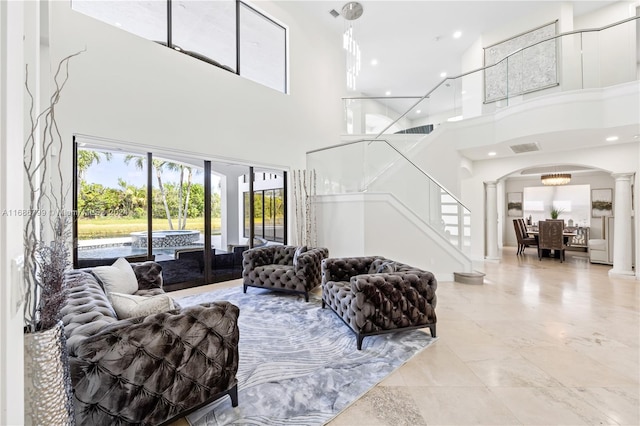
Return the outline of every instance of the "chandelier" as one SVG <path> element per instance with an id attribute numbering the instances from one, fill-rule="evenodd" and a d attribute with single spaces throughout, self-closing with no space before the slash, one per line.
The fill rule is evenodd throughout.
<path id="1" fill-rule="evenodd" d="M 567 173 L 553 173 L 551 174 L 545 174 L 541 176 L 541 182 L 543 185 L 552 186 L 564 185 L 568 184 L 571 180 L 571 174 Z"/>
<path id="2" fill-rule="evenodd" d="M 343 35 L 343 47 L 346 52 L 346 77 L 347 87 L 352 90 L 356 90 L 356 79 L 359 74 L 361 67 L 361 57 L 360 48 L 354 36 L 353 21 L 359 18 L 363 12 L 363 8 L 361 4 L 357 2 L 349 2 L 342 7 L 342 15 L 345 20 L 349 21 L 348 25 Z"/>

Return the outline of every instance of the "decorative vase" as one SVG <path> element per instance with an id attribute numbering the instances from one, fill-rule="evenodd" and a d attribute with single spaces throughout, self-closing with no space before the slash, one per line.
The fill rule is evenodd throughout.
<path id="1" fill-rule="evenodd" d="M 25 412 L 24 419 L 26 425 L 75 425 L 73 406 L 73 392 L 71 382 L 63 323 L 59 321 L 54 327 L 48 330 L 24 334 L 24 386 Z"/>

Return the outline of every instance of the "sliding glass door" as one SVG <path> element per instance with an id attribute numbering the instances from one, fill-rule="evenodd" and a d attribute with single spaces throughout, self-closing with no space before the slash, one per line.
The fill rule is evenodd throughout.
<path id="1" fill-rule="evenodd" d="M 76 266 L 89 267 L 107 263 L 120 257 L 126 257 L 138 261 L 147 259 L 147 246 L 132 244 L 132 237 L 147 230 L 147 195 L 146 162 L 145 154 L 131 152 L 125 153 L 104 148 L 78 146 L 76 158 L 76 204 L 77 220 L 74 226 L 76 234 L 74 240 L 78 242 L 75 247 Z M 137 158 L 137 162 L 128 161 L 133 157 Z"/>
<path id="2" fill-rule="evenodd" d="M 242 265 L 242 252 L 252 246 L 286 242 L 286 216 L 284 178 L 285 172 L 258 172 L 255 183 L 258 188 L 255 192 L 246 184 L 252 168 L 245 166 L 129 151 L 84 142 L 75 144 L 76 187 L 74 204 L 79 216 L 74 227 L 74 267 L 89 267 L 112 264 L 120 256 L 136 262 L 154 260 L 162 266 L 165 287 L 170 290 L 240 278 Z M 251 204 L 256 214 L 247 216 Z M 255 239 L 249 238 L 254 227 Z"/>
<path id="3" fill-rule="evenodd" d="M 243 187 L 244 223 L 243 230 L 245 238 L 250 238 L 250 232 L 253 227 L 253 239 L 254 245 L 260 245 L 277 243 L 286 245 L 286 186 L 286 172 L 270 170 L 259 170 L 253 172 L 253 185 L 248 185 L 247 181 Z M 249 204 L 253 199 L 253 207 Z"/>

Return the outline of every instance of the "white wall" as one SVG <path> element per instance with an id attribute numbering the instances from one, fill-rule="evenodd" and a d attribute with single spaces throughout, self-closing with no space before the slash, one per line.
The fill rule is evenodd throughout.
<path id="1" fill-rule="evenodd" d="M 341 130 L 341 91 L 335 81 L 342 81 L 341 64 L 342 57 L 337 38 L 303 17 L 293 19 L 287 11 L 288 2 L 260 2 L 257 6 L 290 27 L 290 94 L 284 94 L 172 50 L 71 10 L 69 2 L 52 2 L 51 49 L 54 64 L 63 56 L 86 48 L 86 52 L 73 59 L 70 69 L 70 80 L 63 94 L 58 117 L 64 141 L 71 142 L 71 135 L 76 133 L 129 142 L 142 145 L 200 154 L 205 158 L 231 160 L 283 169 L 287 166 L 303 166 L 307 149 L 338 143 Z"/>
<path id="2" fill-rule="evenodd" d="M 558 39 L 558 72 L 560 85 L 518 96 L 513 96 L 507 101 L 501 101 L 483 104 L 483 73 L 473 74 L 463 79 L 463 88 L 466 93 L 462 100 L 464 118 L 477 117 L 480 112 L 487 113 L 534 98 L 557 92 L 582 88 L 601 87 L 634 80 L 637 72 L 636 57 L 637 45 L 635 23 L 629 23 L 619 27 L 599 32 L 566 36 Z M 550 3 L 539 8 L 536 13 L 507 22 L 503 26 L 492 28 L 481 36 L 461 57 L 461 69 L 468 71 L 480 68 L 484 65 L 483 48 L 513 37 L 537 27 L 558 20 L 558 33 L 568 32 L 572 30 L 598 28 L 634 16 L 635 12 L 630 2 L 617 2 L 609 6 L 605 7 L 586 15 L 575 17 L 571 3 Z"/>
<path id="3" fill-rule="evenodd" d="M 25 56 L 38 47 L 38 38 L 31 32 L 25 34 L 24 10 L 30 8 L 22 2 L 0 2 L 0 90 L 1 95 L 0 114 L 0 320 L 0 425 L 16 425 L 23 424 L 23 324 L 22 305 L 17 303 L 21 298 L 22 280 L 16 280 L 12 272 L 12 261 L 23 254 L 22 231 L 24 226 L 23 217 L 11 212 L 24 210 L 23 188 L 22 151 L 24 139 L 24 128 L 25 122 L 23 117 L 24 103 L 23 93 Z"/>
<path id="4" fill-rule="evenodd" d="M 329 257 L 375 256 L 379 255 L 433 272 L 439 280 L 453 281 L 453 272 L 471 272 L 471 263 L 469 259 L 456 250 L 438 233 L 421 222 L 419 218 L 391 196 L 387 194 L 352 194 L 317 196 L 314 205 L 317 210 L 318 232 L 318 246 L 329 247 Z"/>

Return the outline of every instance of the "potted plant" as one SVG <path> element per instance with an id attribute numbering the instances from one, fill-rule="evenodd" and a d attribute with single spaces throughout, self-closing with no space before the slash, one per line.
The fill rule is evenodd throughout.
<path id="1" fill-rule="evenodd" d="M 553 207 L 550 212 L 551 218 L 552 219 L 558 219 L 559 215 L 563 213 L 564 211 L 564 209 L 560 209 Z"/>
<path id="2" fill-rule="evenodd" d="M 60 310 L 66 298 L 65 273 L 70 266 L 70 251 L 72 216 L 65 212 L 68 189 L 63 188 L 61 160 L 63 146 L 55 115 L 55 109 L 60 100 L 60 96 L 69 76 L 68 68 L 70 59 L 82 52 L 78 52 L 61 60 L 56 71 L 53 82 L 54 90 L 48 106 L 39 115 L 34 115 L 34 96 L 29 88 L 29 71 L 27 66 L 25 72 L 25 88 L 30 100 L 30 131 L 24 146 L 23 165 L 30 196 L 27 209 L 24 236 L 25 303 L 24 308 L 25 334 L 24 338 L 25 410 L 25 423 L 30 424 L 50 424 L 71 425 L 75 424 L 72 398 L 73 394 L 67 360 L 66 343 Z M 59 180 L 57 188 L 51 183 L 55 175 Z"/>

